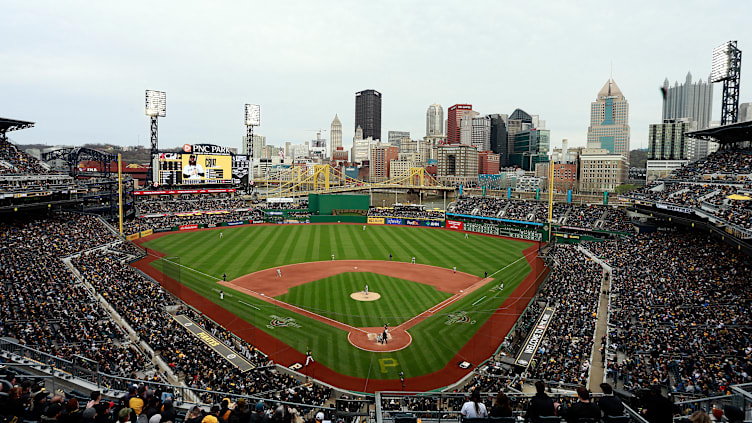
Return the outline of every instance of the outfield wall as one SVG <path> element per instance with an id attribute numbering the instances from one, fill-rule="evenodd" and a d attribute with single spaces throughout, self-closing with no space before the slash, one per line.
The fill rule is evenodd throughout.
<path id="1" fill-rule="evenodd" d="M 344 194 L 338 195 L 331 195 L 309 194 L 309 210 L 312 214 L 327 215 L 332 215 L 332 210 L 359 210 L 368 211 L 370 204 L 370 197 L 367 195 L 348 195 Z"/>
<path id="2" fill-rule="evenodd" d="M 309 219 L 311 223 L 363 223 L 363 224 L 367 223 L 367 216 L 337 215 L 311 215 Z"/>

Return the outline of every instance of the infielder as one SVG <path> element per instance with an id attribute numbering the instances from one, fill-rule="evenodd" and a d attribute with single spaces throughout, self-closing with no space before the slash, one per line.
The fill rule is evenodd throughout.
<path id="1" fill-rule="evenodd" d="M 456 274 L 456 266 L 454 266 L 453 269 L 453 273 Z"/>
<path id="2" fill-rule="evenodd" d="M 415 257 L 413 256 L 411 260 L 411 264 L 415 264 Z"/>
<path id="3" fill-rule="evenodd" d="M 368 296 L 369 290 L 369 288 L 367 284 L 366 283 L 364 291 L 366 296 Z"/>
<path id="4" fill-rule="evenodd" d="M 219 293 L 220 295 L 220 299 L 223 300 L 224 298 L 224 294 L 222 290 L 221 289 Z"/>
<path id="5" fill-rule="evenodd" d="M 278 277 L 281 277 L 281 268 L 280 270 L 278 267 L 277 272 Z"/>
<path id="6" fill-rule="evenodd" d="M 333 253 L 331 256 L 331 260 L 334 261 L 335 260 L 335 256 Z"/>

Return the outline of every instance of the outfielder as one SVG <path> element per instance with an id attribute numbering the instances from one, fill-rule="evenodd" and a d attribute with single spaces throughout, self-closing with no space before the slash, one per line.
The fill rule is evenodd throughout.
<path id="1" fill-rule="evenodd" d="M 219 239 L 222 239 L 223 237 L 223 232 L 220 232 L 219 237 Z"/>

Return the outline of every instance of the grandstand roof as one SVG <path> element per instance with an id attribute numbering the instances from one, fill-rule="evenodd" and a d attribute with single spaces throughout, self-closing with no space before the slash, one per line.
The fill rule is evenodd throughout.
<path id="1" fill-rule="evenodd" d="M 34 126 L 35 122 L 26 121 L 11 119 L 0 117 L 0 133 L 10 132 L 12 131 L 29 128 Z"/>
<path id="2" fill-rule="evenodd" d="M 752 121 L 747 121 L 738 123 L 700 130 L 688 132 L 687 136 L 695 138 L 705 139 L 723 144 L 735 143 L 745 141 L 752 141 Z"/>

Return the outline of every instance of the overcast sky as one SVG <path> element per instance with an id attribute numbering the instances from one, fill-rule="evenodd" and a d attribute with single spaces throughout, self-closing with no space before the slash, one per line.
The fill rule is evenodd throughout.
<path id="1" fill-rule="evenodd" d="M 256 2 L 158 1 L 101 2 L 4 0 L 0 20 L 0 116 L 36 121 L 36 128 L 10 134 L 17 143 L 77 144 L 102 142 L 126 145 L 149 144 L 149 124 L 144 112 L 144 89 L 167 91 L 167 117 L 159 120 L 160 147 L 205 142 L 240 148 L 243 134 L 243 104 L 261 104 L 261 126 L 255 130 L 271 144 L 298 143 L 314 138 L 316 128 L 328 129 L 336 112 L 344 125 L 343 143 L 348 147 L 354 133 L 354 92 L 371 88 L 383 93 L 382 137 L 390 130 L 409 130 L 414 140 L 425 135 L 425 108 L 436 101 L 446 109 L 454 103 L 470 103 L 479 113 L 510 113 L 518 107 L 545 120 L 555 147 L 566 137 L 572 145 L 585 145 L 590 104 L 609 77 L 612 63 L 614 77 L 630 104 L 631 148 L 645 147 L 649 123 L 661 122 L 660 86 L 664 79 L 684 81 L 687 71 L 704 80 L 710 72 L 711 50 L 727 40 L 737 40 L 749 63 L 742 67 L 741 102 L 752 102 L 752 1 L 729 1 L 509 2 L 497 1 L 260 1 Z M 713 121 L 720 118 L 721 86 L 715 85 Z"/>

